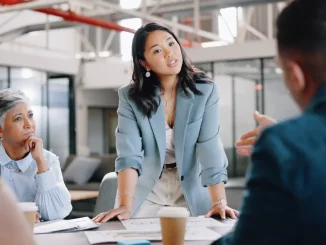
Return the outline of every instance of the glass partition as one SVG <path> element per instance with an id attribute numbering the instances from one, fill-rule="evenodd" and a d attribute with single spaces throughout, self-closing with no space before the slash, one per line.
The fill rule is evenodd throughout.
<path id="1" fill-rule="evenodd" d="M 229 161 L 228 172 L 230 177 L 244 176 L 251 158 L 237 155 L 234 143 L 240 139 L 241 135 L 255 128 L 257 125 L 253 117 L 253 113 L 257 110 L 278 120 L 288 119 L 299 114 L 299 110 L 284 86 L 282 70 L 277 65 L 273 58 L 256 58 L 258 59 L 245 60 L 225 61 L 211 62 L 196 64 L 196 67 L 206 72 L 211 76 L 217 85 L 220 98 L 219 102 L 220 136 L 223 144 Z"/>
<path id="2" fill-rule="evenodd" d="M 8 88 L 8 79 L 9 81 L 8 72 L 8 68 L 6 67 L 1 67 L 0 65 L 0 89 L 4 89 Z"/>
<path id="3" fill-rule="evenodd" d="M 290 95 L 284 84 L 283 79 L 283 73 L 281 69 L 277 65 L 274 59 L 264 59 L 264 74 L 265 78 L 264 87 L 264 95 L 265 113 L 270 116 L 278 120 L 282 120 L 298 115 L 300 112 L 298 107 L 293 100 Z"/>
<path id="4" fill-rule="evenodd" d="M 247 167 L 249 159 L 246 157 L 242 157 L 236 154 L 236 150 L 234 146 L 235 142 L 240 138 L 242 134 L 254 128 L 255 124 L 254 120 L 252 116 L 256 108 L 256 84 L 260 82 L 260 77 L 259 60 L 250 60 L 246 61 L 215 62 L 214 66 L 214 79 L 218 87 L 220 98 L 219 103 L 220 131 L 221 139 L 224 145 L 229 162 L 228 170 L 230 176 L 239 176 L 243 175 Z"/>
<path id="5" fill-rule="evenodd" d="M 66 76 L 61 78 L 50 78 L 48 81 L 48 124 L 49 128 L 48 132 L 49 140 L 49 149 L 59 157 L 62 167 L 65 160 L 69 155 L 69 139 L 69 115 L 70 111 L 69 106 L 69 80 Z"/>

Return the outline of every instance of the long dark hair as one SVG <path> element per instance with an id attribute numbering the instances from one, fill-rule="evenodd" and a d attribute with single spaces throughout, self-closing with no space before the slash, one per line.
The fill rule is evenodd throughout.
<path id="1" fill-rule="evenodd" d="M 202 94 L 196 87 L 195 83 L 205 83 L 209 82 L 209 79 L 200 79 L 203 78 L 207 78 L 204 72 L 199 71 L 193 67 L 190 61 L 187 57 L 184 50 L 176 36 L 167 28 L 154 23 L 149 23 L 137 30 L 133 39 L 132 46 L 133 65 L 132 86 L 130 90 L 130 96 L 135 100 L 137 104 L 143 111 L 144 115 L 151 117 L 158 109 L 161 98 L 157 91 L 161 86 L 160 80 L 156 74 L 152 71 L 149 78 L 145 77 L 146 69 L 141 65 L 140 60 L 145 61 L 144 53 L 145 49 L 145 46 L 149 33 L 159 30 L 164 31 L 172 35 L 180 47 L 183 59 L 183 62 L 181 70 L 179 74 L 178 87 L 179 85 L 188 97 L 189 93 L 188 89 L 198 96 Z"/>
<path id="2" fill-rule="evenodd" d="M 284 9 L 278 18 L 277 23 L 277 36 L 278 48 L 281 55 L 290 56 L 302 56 L 300 63 L 305 72 L 308 73 L 315 82 L 322 83 L 326 82 L 326 0 L 294 0 Z"/>

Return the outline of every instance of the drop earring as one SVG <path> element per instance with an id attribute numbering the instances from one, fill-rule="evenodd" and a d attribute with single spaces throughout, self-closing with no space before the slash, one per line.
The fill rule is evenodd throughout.
<path id="1" fill-rule="evenodd" d="M 150 70 L 148 68 L 147 71 L 145 74 L 145 75 L 148 79 L 150 76 Z"/>

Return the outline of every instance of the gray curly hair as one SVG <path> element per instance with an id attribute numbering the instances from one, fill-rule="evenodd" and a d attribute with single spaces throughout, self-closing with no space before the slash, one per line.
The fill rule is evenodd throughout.
<path id="1" fill-rule="evenodd" d="M 8 111 L 13 108 L 18 104 L 23 102 L 25 103 L 29 103 L 29 100 L 22 91 L 13 91 L 9 89 L 3 89 L 5 90 L 0 90 L 0 126 L 3 128 L 4 121 L 6 117 Z"/>

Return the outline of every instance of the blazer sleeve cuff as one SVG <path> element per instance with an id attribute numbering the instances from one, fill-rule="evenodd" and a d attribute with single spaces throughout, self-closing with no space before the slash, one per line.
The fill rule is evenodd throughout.
<path id="1" fill-rule="evenodd" d="M 206 169 L 201 172 L 202 185 L 205 187 L 210 186 L 212 186 L 218 184 L 222 182 L 227 183 L 228 178 L 227 174 L 227 170 L 225 168 L 221 168 L 213 167 L 212 168 Z"/>
<path id="2" fill-rule="evenodd" d="M 129 168 L 133 168 L 133 169 L 137 170 L 138 174 L 138 176 L 141 176 L 142 174 L 142 166 L 139 160 L 135 159 L 131 157 L 127 157 L 129 158 L 125 158 L 117 159 L 116 164 L 116 172 L 117 174 L 122 171 Z"/>

